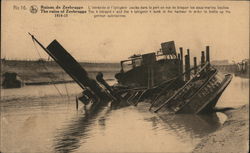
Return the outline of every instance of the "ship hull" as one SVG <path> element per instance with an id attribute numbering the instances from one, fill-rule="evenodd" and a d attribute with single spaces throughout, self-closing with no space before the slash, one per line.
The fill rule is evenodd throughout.
<path id="1" fill-rule="evenodd" d="M 217 72 L 216 73 L 216 74 L 210 78 L 208 82 L 196 93 L 195 94 L 192 98 L 188 100 L 188 102 L 177 111 L 174 113 L 191 113 L 196 114 L 209 113 L 213 112 L 214 108 L 223 92 L 232 80 L 232 75 L 230 74 L 224 75 L 224 79 L 223 76 Z"/>

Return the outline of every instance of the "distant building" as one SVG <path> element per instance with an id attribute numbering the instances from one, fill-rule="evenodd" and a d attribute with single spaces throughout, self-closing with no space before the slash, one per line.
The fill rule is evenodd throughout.
<path id="1" fill-rule="evenodd" d="M 22 83 L 20 79 L 17 75 L 17 73 L 13 72 L 6 72 L 3 74 L 4 80 L 3 78 L 3 82 L 2 84 L 3 88 L 20 88 L 22 85 Z"/>
<path id="2" fill-rule="evenodd" d="M 245 76 L 249 78 L 249 70 L 250 72 L 249 67 L 250 63 L 250 59 L 246 59 L 242 60 L 242 61 L 237 63 L 237 69 L 235 75 L 241 76 Z"/>
<path id="3" fill-rule="evenodd" d="M 5 62 L 7 60 L 5 58 L 1 58 L 0 61 L 1 62 Z"/>

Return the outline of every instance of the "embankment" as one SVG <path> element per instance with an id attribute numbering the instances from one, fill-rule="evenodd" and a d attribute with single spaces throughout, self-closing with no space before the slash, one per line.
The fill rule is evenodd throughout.
<path id="1" fill-rule="evenodd" d="M 11 60 L 3 60 L 5 61 L 1 61 L 1 76 L 6 72 L 13 72 L 17 73 L 18 77 L 25 83 L 30 84 L 34 83 L 59 82 L 59 83 L 72 81 L 71 77 L 67 74 L 64 72 L 62 68 L 58 66 L 58 64 L 53 61 L 31 61 Z M 80 62 L 81 66 L 88 72 L 91 78 L 95 78 L 96 74 L 99 72 L 103 72 L 104 74 L 104 78 L 107 79 L 112 79 L 114 78 L 114 74 L 120 71 L 120 67 L 119 63 L 88 63 Z M 1 83 L 2 81 L 2 76 L 1 78 Z"/>
<path id="2" fill-rule="evenodd" d="M 193 153 L 245 153 L 249 152 L 249 105 L 245 105 L 243 106 L 238 108 L 234 110 L 229 110 L 225 112 L 228 118 L 227 120 L 219 130 L 209 135 L 200 142 L 193 151 Z"/>

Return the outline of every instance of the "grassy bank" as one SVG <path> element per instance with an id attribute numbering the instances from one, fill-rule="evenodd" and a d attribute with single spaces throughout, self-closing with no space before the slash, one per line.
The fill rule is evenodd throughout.
<path id="1" fill-rule="evenodd" d="M 11 60 L 3 60 L 5 61 L 1 61 L 1 75 L 6 72 L 13 72 L 17 73 L 19 78 L 25 83 L 30 83 L 47 82 L 56 81 L 54 82 L 67 81 L 65 82 L 72 80 L 70 76 L 64 72 L 62 68 L 56 63 L 53 61 L 31 61 Z M 106 79 L 110 79 L 114 78 L 114 74 L 120 71 L 120 67 L 119 63 L 88 63 L 80 62 L 81 66 L 88 72 L 90 77 L 94 78 L 98 72 L 103 72 Z"/>
<path id="2" fill-rule="evenodd" d="M 209 135 L 201 141 L 194 150 L 193 153 L 245 153 L 249 152 L 249 105 L 245 105 L 241 107 L 234 110 L 230 110 L 225 112 L 228 118 L 227 120 L 219 130 Z"/>

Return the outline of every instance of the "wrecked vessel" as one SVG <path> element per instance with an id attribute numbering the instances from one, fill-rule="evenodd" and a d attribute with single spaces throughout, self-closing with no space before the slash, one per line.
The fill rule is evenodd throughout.
<path id="1" fill-rule="evenodd" d="M 225 74 L 227 75 L 222 74 L 216 69 L 209 65 L 209 63 L 206 63 L 195 75 L 180 88 L 172 95 L 166 99 L 154 110 L 155 112 L 167 110 L 176 113 L 190 113 L 194 114 L 205 113 L 209 113 L 213 112 L 213 110 L 219 98 L 230 82 L 232 78 L 232 74 Z"/>
<path id="2" fill-rule="evenodd" d="M 109 93 L 107 89 L 103 88 L 97 81 L 89 77 L 87 71 L 69 54 L 62 46 L 57 40 L 52 41 L 47 47 L 44 47 L 33 35 L 29 33 L 31 36 L 33 41 L 37 43 L 51 58 L 55 60 L 55 61 L 72 79 L 81 87 L 82 91 L 76 98 L 76 106 L 78 109 L 78 100 L 80 100 L 86 107 L 84 108 L 88 108 L 88 111 L 95 111 L 98 107 L 107 106 L 111 100 L 114 103 L 119 101 Z M 99 75 L 98 79 L 103 80 L 102 76 Z"/>
<path id="3" fill-rule="evenodd" d="M 118 83 L 118 88 L 120 86 L 128 89 L 126 100 L 135 102 L 132 102 L 136 105 L 139 101 L 148 100 L 151 104 L 150 108 L 155 112 L 161 111 L 165 111 L 177 113 L 189 113 L 196 114 L 213 112 L 216 104 L 220 96 L 232 80 L 232 74 L 223 74 L 220 72 L 210 64 L 210 55 L 209 46 L 206 47 L 206 57 L 204 51 L 201 52 L 201 60 L 200 65 L 197 65 L 197 58 L 194 57 L 193 67 L 190 66 L 190 52 L 187 48 L 187 54 L 183 59 L 183 48 L 180 48 L 180 54 L 176 53 L 174 41 L 169 42 L 165 42 L 161 44 L 161 49 L 155 53 L 151 53 L 140 55 L 132 56 L 127 60 L 120 61 L 121 71 L 116 76 Z M 124 62 L 130 62 L 129 65 L 133 68 L 124 72 Z M 129 94 L 132 90 L 133 94 Z"/>
<path id="4" fill-rule="evenodd" d="M 76 98 L 76 101 L 80 100 L 82 102 L 86 105 L 94 105 L 95 107 L 99 105 L 106 105 L 111 101 L 112 106 L 121 106 L 136 105 L 140 102 L 145 101 L 152 103 L 150 109 L 154 110 L 154 112 L 163 111 L 171 111 L 175 113 L 192 113 L 194 114 L 211 112 L 215 106 L 220 96 L 232 79 L 232 75 L 228 74 L 224 75 L 220 73 L 210 64 L 209 47 L 206 48 L 206 59 L 203 51 L 201 58 L 201 64 L 197 66 L 196 56 L 194 59 L 194 64 L 192 69 L 190 65 L 190 56 L 189 49 L 185 58 L 185 65 L 184 63 L 182 47 L 179 54 L 176 53 L 174 41 L 162 43 L 161 45 L 161 49 L 155 53 L 151 53 L 140 55 L 133 55 L 127 60 L 120 61 L 121 67 L 121 71 L 115 75 L 118 84 L 111 86 L 103 79 L 103 75 L 100 71 L 96 77 L 96 80 L 88 77 L 88 74 L 72 56 L 55 40 L 45 48 L 31 33 L 32 40 L 39 44 L 65 71 L 83 90 L 80 96 Z M 131 68 L 126 70 L 124 63 L 127 63 Z"/>

